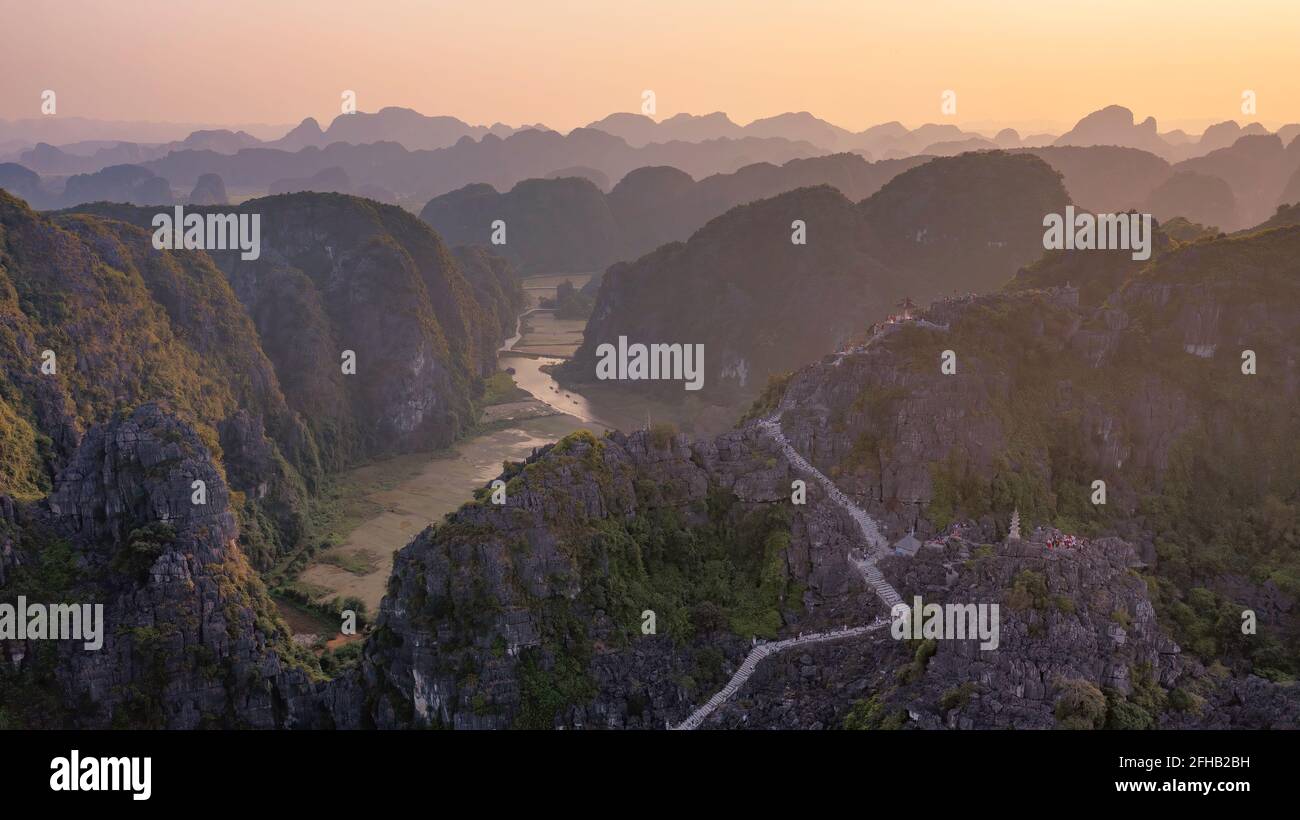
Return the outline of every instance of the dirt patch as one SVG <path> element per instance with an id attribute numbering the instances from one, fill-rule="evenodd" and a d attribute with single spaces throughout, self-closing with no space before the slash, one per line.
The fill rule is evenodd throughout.
<path id="1" fill-rule="evenodd" d="M 379 563 L 379 557 L 372 551 L 365 549 L 346 550 L 346 549 L 328 552 L 321 557 L 321 561 L 332 565 L 358 576 L 363 576 L 373 572 Z"/>
<path id="2" fill-rule="evenodd" d="M 581 344 L 586 324 L 586 320 L 558 319 L 551 311 L 537 311 L 526 316 L 522 323 L 522 337 L 512 350 L 517 352 L 559 358 L 570 358 Z"/>
<path id="3" fill-rule="evenodd" d="M 554 274 L 526 277 L 521 281 L 527 295 L 533 297 L 535 305 L 542 298 L 554 298 L 559 284 L 565 281 L 571 282 L 575 288 L 580 290 L 595 274 L 591 272 L 584 273 Z"/>
<path id="4" fill-rule="evenodd" d="M 328 621 L 319 614 L 300 605 L 293 601 L 279 597 L 273 597 L 274 602 L 282 615 L 292 634 L 332 635 L 338 632 L 339 625 Z"/>
<path id="5" fill-rule="evenodd" d="M 533 398 L 524 401 L 512 402 L 495 405 L 485 408 L 481 420 L 483 424 L 495 424 L 539 418 L 559 414 L 557 410 L 546 404 Z"/>
<path id="6" fill-rule="evenodd" d="M 523 460 L 535 449 L 577 430 L 594 428 L 570 416 L 556 414 L 521 421 L 518 425 L 477 436 L 457 446 L 453 452 L 437 457 L 423 456 L 423 465 L 410 476 L 408 456 L 367 466 L 351 473 L 361 473 L 357 484 L 364 486 L 368 479 L 398 461 L 391 469 L 408 475 L 391 485 L 370 491 L 364 498 L 377 513 L 359 523 L 346 534 L 344 542 L 319 554 L 298 579 L 324 592 L 313 600 L 326 600 L 338 596 L 355 596 L 364 602 L 371 617 L 377 612 L 391 573 L 393 553 L 411 541 L 420 531 L 473 498 L 473 491 L 501 473 L 503 460 Z M 361 574 L 342 568 L 355 560 L 358 552 L 375 556 L 370 571 Z"/>
<path id="7" fill-rule="evenodd" d="M 340 633 L 326 642 L 326 650 L 331 651 L 337 650 L 347 644 L 364 640 L 365 636 L 361 634 L 347 635 Z"/>

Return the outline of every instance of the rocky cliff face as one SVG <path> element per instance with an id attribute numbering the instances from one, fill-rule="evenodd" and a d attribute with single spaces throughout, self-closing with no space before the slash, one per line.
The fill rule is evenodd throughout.
<path id="1" fill-rule="evenodd" d="M 260 259 L 240 260 L 238 251 L 157 251 L 151 243 L 153 209 L 103 204 L 47 218 L 0 194 L 0 345 L 5 351 L 0 377 L 0 490 L 27 499 L 44 495 L 89 426 L 150 400 L 166 400 L 178 415 L 194 425 L 224 467 L 242 520 L 245 554 L 263 568 L 301 535 L 309 500 L 325 473 L 373 455 L 445 445 L 472 424 L 482 376 L 494 367 L 497 342 L 510 331 L 523 294 L 509 267 L 488 253 L 474 255 L 469 277 L 429 228 L 399 210 L 347 197 L 308 194 L 275 198 L 253 206 L 262 224 Z M 343 373 L 345 350 L 356 354 L 355 376 Z"/>
<path id="2" fill-rule="evenodd" d="M 146 404 L 127 415 L 91 429 L 56 479 L 48 501 L 16 506 L 6 500 L 3 527 L 4 572 L 0 572 L 0 592 L 7 602 L 22 594 L 30 601 L 103 604 L 102 648 L 90 652 L 78 641 L 0 641 L 5 662 L 0 673 L 0 715 L 7 726 L 100 728 L 119 727 L 193 728 L 319 725 L 325 713 L 316 706 L 321 676 L 310 655 L 294 647 L 261 582 L 238 546 L 238 529 L 227 486 L 213 457 L 195 431 L 159 405 Z M 206 504 L 193 504 L 195 481 L 205 483 Z"/>
<path id="3" fill-rule="evenodd" d="M 256 328 L 262 346 L 280 378 L 288 405 L 303 415 L 316 438 L 323 463 L 332 470 L 365 456 L 447 445 L 475 421 L 472 402 L 481 389 L 481 378 L 495 368 L 495 350 L 502 336 L 500 314 L 513 310 L 522 299 L 517 284 L 499 273 L 471 284 L 441 239 L 418 220 L 398 208 L 342 195 L 302 193 L 257 199 L 222 211 L 261 216 L 261 254 L 257 260 L 244 260 L 238 251 L 210 251 Z M 148 226 L 153 210 L 93 205 L 93 212 Z M 344 350 L 356 356 L 355 375 L 342 372 Z"/>
<path id="4" fill-rule="evenodd" d="M 1294 728 L 1300 720 L 1300 702 L 1293 690 L 1251 675 L 1236 678 L 1186 655 L 1160 626 L 1143 580 L 1133 569 L 1141 563 L 1129 545 L 1118 539 L 1098 539 L 1079 549 L 1050 549 L 1041 538 L 984 545 L 961 538 L 949 538 L 911 558 L 893 557 L 881 564 L 910 605 L 918 595 L 926 603 L 982 603 L 999 605 L 999 647 L 982 651 L 977 640 L 898 640 L 888 637 L 821 644 L 779 655 L 764 663 L 740 695 L 706 721 L 705 728 L 855 728 L 860 729 L 1085 728 Z"/>
<path id="5" fill-rule="evenodd" d="M 813 483 L 806 506 L 788 504 L 789 465 L 751 426 L 706 443 L 660 433 L 571 436 L 511 470 L 507 504 L 470 504 L 403 550 L 360 671 L 324 682 L 309 655 L 294 647 L 239 548 L 227 488 L 198 435 L 159 406 L 145 405 L 130 415 L 91 429 L 46 503 L 23 505 L 0 499 L 0 594 L 106 604 L 105 646 L 91 653 L 72 643 L 3 642 L 0 718 L 6 726 L 307 728 L 379 726 L 653 728 L 676 723 L 724 683 L 749 649 L 744 631 L 773 636 L 863 622 L 884 611 L 842 559 L 853 543 L 853 523 Z M 1046 549 L 1042 537 L 983 546 L 976 525 L 910 558 L 889 558 L 880 565 L 907 600 L 1000 604 L 999 648 L 990 652 L 964 641 L 898 641 L 881 633 L 792 651 L 767 660 L 739 695 L 708 719 L 707 727 L 1044 728 L 1058 725 L 1286 727 L 1300 719 L 1300 702 L 1288 688 L 1207 668 L 1185 655 L 1158 623 L 1137 554 L 1120 539 L 1097 539 L 1075 549 Z M 207 483 L 206 505 L 191 500 L 194 480 Z M 644 634 L 646 608 L 656 614 L 655 635 Z"/>
<path id="6" fill-rule="evenodd" d="M 473 422 L 471 403 L 483 374 L 493 369 L 499 328 L 485 313 L 451 255 L 436 235 L 401 210 L 341 196 L 308 194 L 259 200 L 242 206 L 249 213 L 260 213 L 264 228 L 262 258 L 250 263 L 229 252 L 218 259 L 263 336 L 268 353 L 280 371 L 296 371 L 289 394 L 305 409 L 313 397 L 324 394 L 331 412 L 310 414 L 323 435 L 340 437 L 331 454 L 349 461 L 362 455 L 447 445 Z M 356 376 L 342 374 L 341 358 L 346 349 L 356 353 Z"/>
<path id="7" fill-rule="evenodd" d="M 22 726 L 360 726 L 364 695 L 355 676 L 326 685 L 316 658 L 294 646 L 255 569 L 270 565 L 301 536 L 310 499 L 326 473 L 361 457 L 446 443 L 473 421 L 473 403 L 523 295 L 507 263 L 484 252 L 466 253 L 467 275 L 428 227 L 404 213 L 347 197 L 281 197 L 262 208 L 261 264 L 244 263 L 235 252 L 161 252 L 152 248 L 147 227 L 155 211 L 107 204 L 47 218 L 0 192 L 0 511 L 0 588 L 5 599 L 102 602 L 106 611 L 105 645 L 97 652 L 42 642 L 7 643 L 0 724 Z M 357 353 L 356 383 L 339 368 L 343 349 Z"/>
<path id="8" fill-rule="evenodd" d="M 939 551 L 927 548 L 911 562 L 895 557 L 885 569 L 900 579 L 899 593 L 928 600 L 997 603 L 1000 609 L 999 651 L 983 651 L 970 642 L 940 641 L 921 679 L 894 695 L 922 716 L 917 722 L 922 728 L 1051 728 L 1058 723 L 1055 706 L 1072 682 L 1084 682 L 1121 700 L 1142 697 L 1142 687 L 1189 685 L 1200 669 L 1188 669 L 1177 644 L 1160 629 L 1144 580 L 1132 570 L 1142 564 L 1130 546 L 1118 538 L 1102 538 L 1073 549 L 1048 547 L 1042 534 L 1025 541 L 1012 541 L 973 551 L 975 557 L 962 559 L 969 546 L 958 542 Z M 944 695 L 965 685 L 971 691 L 968 703 L 945 709 Z M 958 569 L 957 578 L 950 583 L 952 569 Z"/>
<path id="9" fill-rule="evenodd" d="M 514 336 L 519 313 L 523 310 L 526 300 L 517 271 L 507 259 L 476 246 L 456 246 L 452 252 L 463 274 L 473 289 L 476 301 L 483 307 L 496 330 L 495 342 Z"/>
<path id="10" fill-rule="evenodd" d="M 282 530 L 245 546 L 263 563 L 301 526 L 306 490 L 320 478 L 321 469 L 314 441 L 300 417 L 288 407 L 273 366 L 258 343 L 256 331 L 220 271 L 201 253 L 170 255 L 152 250 L 147 233 L 123 223 L 72 215 L 53 220 L 35 214 L 13 199 L 0 199 L 0 272 L 5 295 L 2 301 L 4 362 L 0 369 L 5 422 L 1 448 L 5 479 L 0 490 L 24 498 L 38 498 L 50 489 L 52 476 L 65 465 L 88 427 L 148 400 L 167 399 L 177 414 L 191 421 L 215 451 L 221 438 L 234 449 L 263 452 L 263 464 L 253 474 L 237 459 L 227 463 L 229 480 L 244 497 L 238 504 L 241 514 L 270 511 Z M 235 416 L 247 416 L 242 423 L 227 425 Z"/>
<path id="11" fill-rule="evenodd" d="M 665 431 L 595 437 L 576 433 L 510 470 L 505 505 L 483 501 L 465 508 L 416 539 L 399 556 L 375 634 L 366 646 L 365 686 L 379 695 L 369 716 L 378 726 L 652 728 L 678 723 L 719 688 L 749 650 L 750 639 L 862 621 L 879 610 L 845 563 L 854 524 L 814 488 L 806 508 L 789 504 L 792 472 L 778 450 L 751 427 L 708 441 L 693 442 Z"/>
<path id="12" fill-rule="evenodd" d="M 987 478 L 1002 455 L 1005 469 L 1017 470 L 1021 462 L 1069 467 L 1074 481 L 1092 475 L 1109 478 L 1112 506 L 1116 487 L 1133 494 L 1149 480 L 1156 486 L 1188 436 L 1203 433 L 1225 444 L 1224 455 L 1256 450 L 1289 424 L 1280 408 L 1295 394 L 1294 353 L 1285 339 L 1295 324 L 1293 285 L 1284 273 L 1286 256 L 1300 234 L 1287 228 L 1237 240 L 1203 241 L 1180 246 L 1128 279 L 1104 300 L 1082 300 L 1076 288 L 1044 284 L 1090 270 L 1049 259 L 1023 272 L 1009 291 L 990 297 L 942 302 L 925 314 L 928 321 L 901 325 L 861 352 L 802 371 L 790 384 L 792 439 L 830 473 L 842 476 L 875 502 L 931 503 L 937 494 L 931 465 L 954 459 Z M 1268 372 L 1241 373 L 1246 349 L 1273 362 Z M 1112 255 L 1096 264 L 1113 267 L 1116 280 L 1133 267 L 1129 260 Z M 1054 476 L 1046 476 L 1040 504 L 1062 494 Z M 942 374 L 939 360 L 946 349 L 956 354 L 956 374 Z M 1243 436 L 1249 414 L 1259 412 L 1256 435 Z M 1220 265 L 1235 271 L 1231 278 L 1215 274 Z M 1069 414 L 1052 421 L 1051 412 Z"/>
<path id="13" fill-rule="evenodd" d="M 363 688 L 379 694 L 365 720 L 380 726 L 650 728 L 676 724 L 720 687 L 749 651 L 744 632 L 775 637 L 861 624 L 888 613 L 844 559 L 856 543 L 853 522 L 812 483 L 807 505 L 789 504 L 789 484 L 797 475 L 771 443 L 747 428 L 709 442 L 616 435 L 600 440 L 574 437 L 535 458 L 512 478 L 506 505 L 474 504 L 422 535 L 402 552 L 366 659 Z M 738 695 L 704 723 L 712 728 L 1001 728 L 1202 726 L 1281 727 L 1300 721 L 1300 703 L 1293 691 L 1250 675 L 1233 676 L 1185 654 L 1157 617 L 1144 562 L 1125 540 L 1101 537 L 1070 548 L 1049 548 L 1042 532 L 1021 541 L 985 543 L 990 531 L 971 521 L 962 533 L 924 547 L 915 558 L 887 557 L 880 566 L 907 602 L 996 604 L 1000 609 L 999 645 L 987 652 L 974 641 L 894 640 L 887 632 L 795 649 L 766 660 Z M 733 522 L 765 517 L 771 529 L 745 532 L 723 548 L 733 571 L 757 563 L 757 598 L 749 598 L 744 583 L 717 585 L 707 545 L 721 507 Z M 770 621 L 754 615 L 765 588 L 772 591 Z M 654 611 L 660 635 L 640 634 L 645 610 Z M 693 600 L 698 584 L 713 598 Z"/>
<path id="14" fill-rule="evenodd" d="M 1003 295 L 940 304 L 926 314 L 930 323 L 903 327 L 834 366 L 820 363 L 790 381 L 786 433 L 825 473 L 834 476 L 897 532 L 915 525 L 923 536 L 965 516 L 1005 522 L 1013 509 L 1070 530 L 1123 535 L 1157 571 L 1161 604 L 1175 634 L 1207 657 L 1251 658 L 1244 666 L 1287 677 L 1295 638 L 1294 511 L 1289 484 L 1298 473 L 1294 450 L 1285 443 L 1298 431 L 1290 408 L 1297 391 L 1294 344 L 1297 292 L 1286 261 L 1300 237 L 1295 228 L 1284 228 L 1236 239 L 1203 240 L 1177 246 L 1123 282 L 1105 300 L 1082 300 L 1074 288 L 1037 289 L 1026 284 L 1053 269 L 1051 258 L 1027 272 Z M 1253 609 L 1268 623 L 1256 640 L 1239 641 L 1242 609 Z M 943 351 L 956 354 L 956 374 L 940 372 Z M 1105 482 L 1105 504 L 1092 503 L 1097 481 Z M 1133 263 L 1115 258 L 1114 279 Z M 1280 594 L 1287 604 L 1268 604 Z"/>

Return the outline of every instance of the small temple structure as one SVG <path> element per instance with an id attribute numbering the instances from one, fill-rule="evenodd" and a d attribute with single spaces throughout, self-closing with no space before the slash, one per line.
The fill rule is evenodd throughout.
<path id="1" fill-rule="evenodd" d="M 921 541 L 916 538 L 914 528 L 913 531 L 905 535 L 893 544 L 892 548 L 895 555 L 899 555 L 909 557 L 915 557 L 922 545 Z"/>

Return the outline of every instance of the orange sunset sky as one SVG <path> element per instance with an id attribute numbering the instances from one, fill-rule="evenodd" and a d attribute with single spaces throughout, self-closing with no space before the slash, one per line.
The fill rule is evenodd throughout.
<path id="1" fill-rule="evenodd" d="M 1114 102 L 1158 119 L 1162 131 L 1233 119 L 1275 126 L 1300 120 L 1300 0 L 1088 0 L 888 0 L 471 0 L 127 0 L 123 2 L 0 0 L 0 119 L 39 117 L 42 89 L 57 91 L 60 116 L 218 124 L 293 124 L 309 115 L 329 124 L 344 89 L 355 90 L 361 111 L 395 104 L 478 123 L 537 123 L 566 131 L 615 111 L 638 111 L 643 88 L 656 91 L 659 117 L 723 110 L 739 123 L 785 111 L 806 111 L 853 130 L 890 120 L 1060 131 L 1088 112 Z M 947 88 L 958 93 L 957 115 L 940 114 L 940 94 Z M 1242 116 L 1241 95 L 1247 88 L 1257 93 L 1258 116 Z"/>

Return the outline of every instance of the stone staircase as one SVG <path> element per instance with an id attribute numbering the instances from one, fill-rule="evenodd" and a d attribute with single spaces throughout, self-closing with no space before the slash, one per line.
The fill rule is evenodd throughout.
<path id="1" fill-rule="evenodd" d="M 787 408 L 788 395 L 782 401 L 775 414 L 756 423 L 759 429 L 778 443 L 787 459 L 797 470 L 810 476 L 819 483 L 831 499 L 853 518 L 866 544 L 863 557 L 857 557 L 851 552 L 845 557 L 892 613 L 893 607 L 902 603 L 902 598 L 875 565 L 872 555 L 883 555 L 888 548 L 888 543 L 871 517 L 842 492 L 833 482 L 813 466 L 789 443 L 780 427 L 779 418 Z M 749 678 L 762 660 L 771 655 L 797 646 L 864 635 L 890 626 L 889 620 L 870 625 L 808 635 L 760 645 L 753 649 L 725 686 L 677 726 L 668 728 L 678 730 L 695 730 L 711 714 L 737 692 Z M 841 353 L 834 362 L 837 366 L 843 357 Z"/>
<path id="2" fill-rule="evenodd" d="M 866 557 L 859 559 L 850 554 L 847 559 L 862 575 L 864 579 L 891 611 L 893 606 L 902 602 L 901 596 L 885 579 L 875 564 L 872 556 L 880 557 L 888 548 L 888 543 L 871 517 L 847 496 L 828 478 L 808 462 L 787 440 L 780 428 L 778 416 L 758 421 L 758 427 L 777 442 L 787 459 L 798 471 L 811 476 L 820 484 L 830 498 L 850 515 L 857 525 L 866 544 Z"/>
<path id="3" fill-rule="evenodd" d="M 780 641 L 758 645 L 749 654 L 725 686 L 677 726 L 668 728 L 675 730 L 693 730 L 699 727 L 704 720 L 738 691 L 754 672 L 761 661 L 771 655 L 800 646 L 861 636 L 889 626 L 885 623 L 849 628 L 828 632 L 814 633 Z"/>

